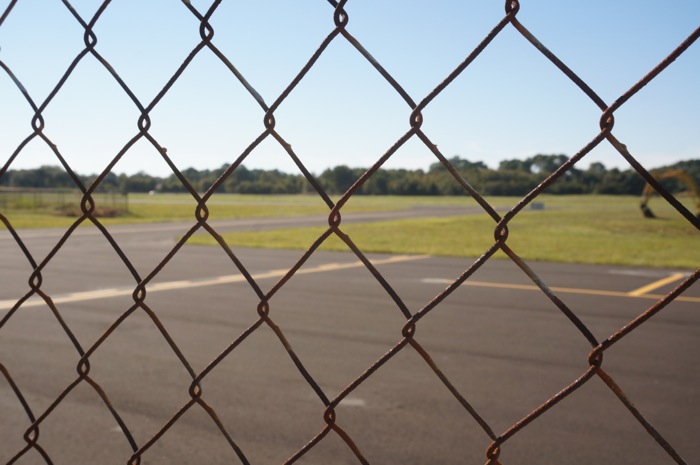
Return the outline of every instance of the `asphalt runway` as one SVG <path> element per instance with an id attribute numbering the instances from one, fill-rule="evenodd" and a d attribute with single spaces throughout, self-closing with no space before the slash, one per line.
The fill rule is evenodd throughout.
<path id="1" fill-rule="evenodd" d="M 260 298 L 221 248 L 185 245 L 148 284 L 145 301 L 162 328 L 141 308 L 130 314 L 89 356 L 91 379 L 98 383 L 123 421 L 137 446 L 147 444 L 191 399 L 188 391 L 193 380 L 185 365 L 198 375 L 237 339 L 241 342 L 203 378 L 201 399 L 216 412 L 217 418 L 251 464 L 281 464 L 324 429 L 324 396 L 331 400 L 399 343 L 406 320 L 401 307 L 413 314 L 421 310 L 472 264 L 476 259 L 375 255 L 369 257 L 399 297 L 399 304 L 352 253 L 317 252 L 269 300 L 269 318 L 284 336 L 283 340 L 258 314 Z M 417 323 L 414 339 L 496 436 L 501 434 L 586 372 L 592 344 L 514 263 L 491 260 Z M 484 464 L 491 438 L 411 345 L 406 345 L 348 394 L 335 409 L 335 424 L 349 435 L 370 464 Z M 696 426 L 700 418 L 700 287 L 697 283 L 674 302 L 605 352 L 602 366 L 639 410 L 688 463 L 700 463 Z M 595 377 L 504 442 L 499 461 L 506 464 L 675 463 L 601 379 Z M 96 228 L 80 228 L 45 266 L 40 289 L 50 296 L 82 350 L 87 352 L 133 304 L 134 277 Z M 619 267 L 531 263 L 532 268 L 600 342 L 628 324 L 684 279 L 689 270 L 659 270 Z M 26 301 L 0 328 L 0 358 L 37 418 L 77 379 L 80 355 L 46 304 L 34 297 Z M 130 443 L 96 391 L 85 381 L 79 382 L 40 424 L 38 442 L 55 464 L 126 464 L 133 453 Z M 194 403 L 142 455 L 141 464 L 242 463 L 206 410 Z M 149 275 L 189 224 L 110 227 L 116 240 L 142 278 Z M 32 267 L 5 230 L 0 235 L 0 319 L 28 292 Z M 0 376 L 0 463 L 8 463 L 26 444 L 23 437 L 31 423 L 10 385 Z M 233 249 L 262 292 L 267 295 L 301 256 L 302 251 Z M 333 430 L 296 463 L 311 464 L 352 464 L 361 463 Z M 59 231 L 21 231 L 32 256 L 40 262 L 60 239 Z M 323 223 L 323 218 L 216 223 L 219 230 Z M 323 393 L 317 393 L 300 373 L 284 344 L 290 347 Z M 46 464 L 37 450 L 29 450 L 16 464 Z M 176 344 L 179 356 L 166 341 L 164 333 Z"/>

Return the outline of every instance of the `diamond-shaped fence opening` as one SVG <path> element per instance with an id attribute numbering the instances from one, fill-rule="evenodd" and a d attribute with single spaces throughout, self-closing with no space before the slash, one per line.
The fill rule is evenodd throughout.
<path id="1" fill-rule="evenodd" d="M 32 160 L 51 160 L 71 186 L 66 227 L 36 234 L 4 211 L 24 196 L 42 194 L 57 204 L 59 192 L 0 192 L 0 245 L 3 251 L 0 289 L 0 459 L 6 463 L 515 463 L 667 460 L 669 463 L 694 463 L 700 452 L 677 418 L 699 416 L 691 397 L 687 412 L 668 412 L 679 405 L 668 396 L 690 396 L 687 386 L 697 385 L 696 319 L 685 307 L 698 301 L 687 293 L 700 276 L 700 269 L 662 277 L 649 287 L 629 275 L 622 288 L 602 293 L 620 312 L 604 314 L 590 294 L 576 285 L 600 269 L 582 268 L 570 276 L 560 266 L 534 262 L 517 232 L 534 221 L 548 221 L 545 212 L 530 212 L 542 193 L 568 191 L 577 175 L 577 163 L 602 147 L 620 157 L 664 200 L 664 208 L 685 218 L 693 235 L 700 225 L 684 199 L 671 194 L 615 135 L 615 113 L 660 75 L 700 37 L 700 27 L 614 101 L 607 101 L 520 22 L 521 7 L 511 0 L 472 48 L 460 45 L 458 58 L 424 96 L 411 69 L 436 56 L 428 46 L 405 56 L 375 57 L 369 49 L 389 31 L 377 31 L 377 21 L 358 9 L 358 19 L 370 27 L 353 35 L 352 1 L 318 1 L 312 14 L 275 29 L 240 38 L 250 20 L 236 15 L 235 4 L 217 1 L 204 5 L 187 1 L 139 6 L 107 1 L 88 11 L 70 1 L 54 2 L 51 19 L 27 2 L 12 0 L 0 11 L 0 83 L 12 115 L 2 106 L 3 121 L 26 117 L 26 132 L 8 137 L 0 145 L 0 179 Z M 553 116 L 537 133 L 555 137 L 555 122 L 589 135 L 571 158 L 542 160 L 539 186 L 509 205 L 496 205 L 478 168 L 462 166 L 439 146 L 446 132 L 478 130 L 503 116 L 504 138 L 509 136 L 508 96 L 524 92 L 536 71 L 502 93 L 493 90 L 495 105 L 482 113 L 467 110 L 470 96 L 489 83 L 483 71 L 513 52 L 556 81 L 556 92 L 529 96 L 568 118 Z M 353 196 L 383 192 L 384 170 L 402 166 L 399 159 L 418 151 L 464 201 L 454 207 L 478 212 L 488 223 L 436 222 L 436 228 L 464 228 L 476 259 L 447 258 L 439 268 L 426 255 L 375 255 L 364 250 L 365 234 L 398 241 L 380 227 L 353 225 Z M 247 182 L 245 164 L 268 156 L 270 149 L 313 197 L 310 223 L 288 217 L 283 204 L 274 212 L 283 219 L 232 223 L 235 229 L 274 227 L 274 223 L 315 227 L 304 240 L 305 251 L 280 251 L 279 257 L 245 248 L 225 233 L 232 227 L 219 190 Z M 105 193 L 121 161 L 139 157 L 144 167 L 166 168 L 171 188 L 187 192 L 171 209 L 189 209 L 188 221 L 139 228 L 111 224 L 105 217 L 121 197 Z M 657 334 L 679 342 L 683 374 L 668 369 L 658 371 L 662 388 L 626 389 L 638 379 L 635 358 L 675 358 L 673 347 L 650 341 Z M 333 186 L 313 175 L 306 155 L 312 146 L 346 157 L 343 165 L 364 164 L 370 168 L 336 173 Z M 49 41 L 22 58 L 2 34 L 23 24 L 46 28 L 46 35 L 23 31 L 21 41 Z M 293 41 L 294 28 L 313 26 L 318 42 L 287 57 L 274 47 L 279 40 Z M 190 168 L 203 152 L 215 152 L 219 167 L 213 184 L 196 179 Z M 350 160 L 343 139 L 369 137 L 376 151 Z M 92 172 L 86 179 L 77 175 L 75 151 L 90 146 Z M 410 230 L 412 240 L 426 243 L 442 241 L 439 231 Z M 153 21 L 166 21 L 177 41 L 150 34 Z M 406 267 L 423 261 L 426 274 L 418 285 L 406 276 Z M 133 6 L 134 22 L 124 29 L 113 13 Z M 457 104 L 465 108 L 464 121 L 446 121 L 443 112 Z M 130 33 L 139 37 L 143 47 L 125 50 L 119 38 Z M 89 95 L 78 118 L 67 117 L 73 100 Z M 295 139 L 297 128 L 314 125 L 318 138 Z M 217 245 L 202 249 L 187 243 L 195 237 L 209 236 Z M 373 127 L 362 116 L 379 111 L 387 127 Z M 536 310 L 522 303 L 514 292 L 538 295 Z M 544 239 L 560 243 L 564 253 L 572 240 L 564 233 Z M 119 94 L 119 107 L 103 107 L 105 93 Z M 330 69 L 326 57 L 342 53 L 343 68 Z M 95 87 L 80 90 L 77 77 L 95 76 Z M 493 278 L 507 274 L 517 284 L 505 288 Z M 322 105 L 304 105 L 309 95 L 323 93 Z M 188 134 L 185 147 L 169 147 L 179 133 Z M 494 82 L 508 83 L 518 76 L 492 76 Z M 657 253 L 684 254 L 641 243 Z M 377 6 L 393 22 L 401 15 Z M 291 2 L 274 10 L 278 22 Z M 412 28 L 408 47 L 421 42 Z M 344 253 L 320 250 L 331 242 Z M 560 98 L 575 94 L 576 108 Z M 598 232 L 616 234 L 624 241 L 624 229 Z M 214 62 L 215 75 L 199 67 Z M 517 115 L 528 115 L 528 108 L 518 108 Z"/>

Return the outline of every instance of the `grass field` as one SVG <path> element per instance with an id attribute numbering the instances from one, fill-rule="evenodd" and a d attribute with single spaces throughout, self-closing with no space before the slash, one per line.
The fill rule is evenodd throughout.
<path id="1" fill-rule="evenodd" d="M 207 203 L 210 220 L 227 219 L 314 215 L 326 213 L 330 210 L 320 197 L 308 195 L 248 195 L 220 194 L 212 197 Z M 197 202 L 188 194 L 160 194 L 153 196 L 146 194 L 130 194 L 128 198 L 128 213 L 119 216 L 99 218 L 104 225 L 186 221 L 196 221 Z M 75 222 L 76 216 L 64 216 L 52 210 L 44 209 L 26 208 L 1 211 L 16 229 L 35 228 L 67 227 Z M 375 198 L 367 198 L 359 200 L 352 199 L 342 211 L 351 212 L 383 211 L 409 208 L 424 201 L 416 197 L 414 201 L 397 197 Z M 446 200 L 445 202 L 464 202 L 464 199 Z M 78 202 L 72 210 L 79 211 Z"/>
<path id="2" fill-rule="evenodd" d="M 546 207 L 542 210 L 525 209 L 510 222 L 507 244 L 525 259 L 533 260 L 696 269 L 700 264 L 700 232 L 661 199 L 655 199 L 649 204 L 659 218 L 652 220 L 644 218 L 639 210 L 637 197 L 617 196 L 544 196 L 536 199 Z M 365 252 L 376 252 L 474 257 L 481 255 L 494 243 L 494 220 L 485 214 L 443 218 L 434 218 L 341 225 L 341 229 Z M 208 203 L 211 220 L 219 219 L 311 215 L 328 213 L 328 208 L 320 198 L 311 196 L 264 196 L 223 195 L 212 198 Z M 196 202 L 186 195 L 135 196 L 131 195 L 128 216 L 100 219 L 104 224 L 135 223 L 170 221 L 195 221 Z M 306 249 L 325 231 L 325 227 L 242 233 L 230 233 L 223 236 L 232 247 L 252 247 Z M 356 196 L 342 208 L 344 213 L 408 209 L 416 206 L 477 205 L 473 199 L 461 197 L 424 197 Z M 39 227 L 67 227 L 76 219 L 35 212 L 9 211 L 4 213 L 16 228 Z M 511 208 L 519 198 L 496 197 L 486 199 L 498 208 Z M 325 250 L 348 250 L 347 245 L 332 235 L 321 247 Z M 191 238 L 190 244 L 217 244 L 209 235 L 203 234 Z"/>
<path id="3" fill-rule="evenodd" d="M 533 260 L 580 263 L 588 263 L 694 269 L 700 266 L 700 232 L 674 211 L 659 206 L 656 220 L 644 219 L 635 204 L 629 205 L 618 198 L 598 198 L 583 198 L 580 203 L 575 198 L 546 200 L 546 210 L 525 210 L 509 223 L 508 245 L 523 258 Z M 403 254 L 422 254 L 467 257 L 481 256 L 494 242 L 495 221 L 485 214 L 456 217 L 393 221 L 342 226 L 340 227 L 363 252 L 381 252 Z M 268 247 L 294 249 L 306 249 L 327 229 L 320 227 L 245 233 L 231 233 L 224 236 L 226 242 L 234 247 Z M 324 250 L 349 250 L 346 244 L 333 234 L 320 248 Z M 198 235 L 190 241 L 197 244 L 215 244 L 214 239 L 207 235 Z M 500 251 L 496 258 L 506 258 Z"/>

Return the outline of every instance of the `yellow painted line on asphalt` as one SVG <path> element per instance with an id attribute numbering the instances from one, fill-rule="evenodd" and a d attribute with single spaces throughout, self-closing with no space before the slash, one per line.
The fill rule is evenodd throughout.
<path id="1" fill-rule="evenodd" d="M 624 292 L 601 290 L 573 288 L 555 287 L 549 287 L 553 292 L 558 293 L 581 294 L 585 295 L 648 299 L 659 300 L 665 295 L 644 293 L 640 294 L 633 294 L 629 292 Z M 510 284 L 504 283 L 473 281 L 468 280 L 462 284 L 464 286 L 507 289 L 529 291 L 537 291 L 541 292 L 541 289 L 535 285 Z M 700 297 L 682 296 L 678 296 L 673 301 L 696 302 L 700 303 Z M 450 284 L 454 281 L 446 279 L 424 279 L 423 282 L 429 283 Z"/>
<path id="2" fill-rule="evenodd" d="M 148 294 L 170 290 L 194 288 L 241 282 L 247 281 L 243 275 L 228 275 L 209 279 L 197 280 L 188 280 L 149 284 L 146 288 Z M 107 289 L 73 293 L 52 297 L 52 301 L 56 304 L 76 302 L 133 295 L 134 289 L 124 288 L 122 289 Z M 295 275 L 308 274 L 363 267 L 363 263 L 359 260 L 355 262 L 323 264 L 315 267 L 298 269 Z M 403 255 L 370 261 L 374 266 L 426 259 L 429 255 Z M 274 278 L 281 278 L 289 272 L 287 268 L 252 275 L 254 280 Z M 22 304 L 22 308 L 46 305 L 41 297 L 33 297 Z M 9 310 L 16 304 L 18 300 L 5 300 L 0 302 L 0 310 Z"/>
<path id="3" fill-rule="evenodd" d="M 665 278 L 658 280 L 647 285 L 632 291 L 628 293 L 630 296 L 635 297 L 641 296 L 657 289 L 664 286 L 680 280 L 686 276 L 681 273 L 676 273 Z"/>

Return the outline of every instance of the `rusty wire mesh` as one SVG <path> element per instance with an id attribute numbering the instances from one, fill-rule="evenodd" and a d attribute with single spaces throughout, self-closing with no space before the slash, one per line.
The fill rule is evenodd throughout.
<path id="1" fill-rule="evenodd" d="M 221 2 L 215 0 L 206 11 L 200 11 L 186 0 L 181 3 L 195 17 L 201 40 L 151 102 L 140 102 L 119 74 L 99 52 L 94 27 L 111 2 L 105 0 L 92 18 L 82 18 L 67 0 L 62 1 L 84 31 L 84 46 L 43 103 L 35 101 L 9 66 L 0 60 L 1 69 L 10 77 L 33 110 L 32 131 L 5 162 L 0 171 L 2 177 L 29 142 L 38 138 L 48 146 L 82 192 L 81 215 L 59 238 L 44 257 L 35 257 L 25 245 L 23 234 L 0 211 L 0 219 L 32 268 L 28 278 L 30 289 L 1 317 L 0 331 L 23 310 L 23 304 L 35 297 L 43 300 L 78 354 L 77 375 L 45 409 L 36 410 L 4 360 L 0 360 L 0 369 L 14 396 L 9 402 L 20 403 L 31 426 L 17 435 L 23 435 L 26 445 L 15 452 L 8 463 L 22 463 L 30 455 L 52 464 L 51 451 L 43 448 L 40 433 L 44 424 L 78 387 L 88 385 L 100 397 L 134 454 L 122 461 L 137 465 L 188 410 L 202 408 L 241 463 L 250 463 L 245 451 L 209 402 L 203 385 L 210 375 L 262 326 L 272 329 L 298 371 L 325 407 L 320 412 L 325 425 L 298 450 L 290 451 L 286 464 L 298 461 L 333 434 L 342 440 L 360 463 L 370 463 L 350 433 L 344 430 L 335 408 L 402 351 L 415 350 L 463 409 L 464 415 L 470 416 L 490 439 L 484 442 L 486 464 L 496 464 L 508 441 L 596 377 L 602 381 L 676 464 L 688 463 L 633 403 L 604 367 L 603 354 L 664 309 L 698 280 L 700 269 L 695 270 L 674 289 L 604 340 L 600 340 L 508 244 L 510 222 L 528 205 L 598 145 L 608 143 L 694 227 L 700 229 L 700 221 L 658 183 L 613 134 L 615 112 L 689 48 L 700 35 L 700 27 L 643 78 L 613 102 L 606 102 L 518 21 L 519 1 L 506 1 L 505 14 L 484 39 L 431 93 L 415 101 L 394 77 L 385 70 L 352 34 L 344 1 L 329 0 L 330 32 L 302 69 L 273 102 L 268 104 L 213 41 L 214 30 L 210 22 Z M 422 129 L 423 111 L 507 28 L 514 28 L 600 109 L 600 130 L 588 143 L 505 214 L 501 214 L 464 179 Z M 475 274 L 498 250 L 505 253 L 570 321 L 590 345 L 586 369 L 561 390 L 502 432 L 497 431 L 469 400 L 469 393 L 462 393 L 441 370 L 415 334 L 422 320 Z M 494 221 L 494 243 L 455 280 L 423 307 L 413 311 L 363 252 L 343 230 L 341 214 L 348 200 L 410 139 L 419 139 L 462 187 Z M 409 126 L 404 134 L 334 203 L 276 127 L 275 112 L 334 41 L 347 41 L 385 79 L 408 106 Z M 369 271 L 402 313 L 405 321 L 399 329 L 400 340 L 341 391 L 331 396 L 309 371 L 274 318 L 269 302 L 316 253 L 319 246 L 333 235 L 341 239 Z M 263 141 L 272 139 L 278 142 L 328 207 L 328 228 L 267 293 L 254 276 L 210 223 L 207 201 Z M 199 53 L 213 53 L 257 102 L 264 117 L 264 129 L 204 194 L 198 193 L 151 132 L 151 113 Z M 202 370 L 196 370 L 159 318 L 159 311 L 148 304 L 147 295 L 152 284 L 192 235 L 203 230 L 216 239 L 225 254 L 257 296 L 257 320 L 238 335 Z M 96 216 L 95 190 L 134 144 L 143 139 L 152 144 L 197 204 L 194 224 L 158 264 L 144 275 L 139 272 L 108 228 Z M 91 375 L 93 358 L 116 330 L 138 312 L 147 314 L 191 378 L 187 402 L 144 441 L 139 442 L 105 388 Z M 80 62 L 91 58 L 98 61 L 110 74 L 141 113 L 138 119 L 139 132 L 126 144 L 90 185 L 84 185 L 45 131 L 44 112 Z M 82 223 L 92 223 L 106 239 L 133 279 L 132 302 L 96 341 L 79 340 L 64 317 L 61 307 L 44 288 L 42 273 Z M 12 0 L 0 17 L 0 28 L 10 15 L 17 1 Z"/>

